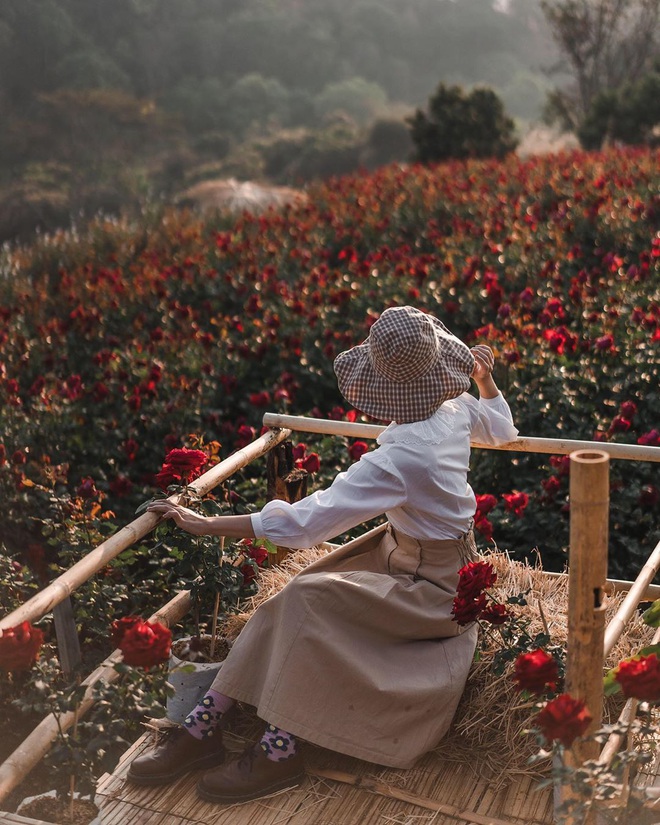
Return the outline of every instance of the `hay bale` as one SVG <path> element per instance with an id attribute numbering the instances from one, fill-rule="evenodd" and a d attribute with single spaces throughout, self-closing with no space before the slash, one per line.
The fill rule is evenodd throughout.
<path id="1" fill-rule="evenodd" d="M 511 678 L 512 663 L 500 677 L 491 672 L 499 634 L 495 632 L 489 636 L 482 634 L 479 645 L 480 659 L 474 663 L 451 730 L 435 752 L 444 758 L 468 763 L 478 775 L 503 781 L 513 774 L 541 775 L 549 767 L 541 762 L 530 768 L 528 761 L 538 750 L 536 738 L 528 733 L 537 712 L 532 701 L 523 702 Z M 565 647 L 567 640 L 568 578 L 546 577 L 541 567 L 512 561 L 506 553 L 495 551 L 483 556 L 494 566 L 498 577 L 493 594 L 500 602 L 528 590 L 526 606 L 514 606 L 513 610 L 519 616 L 529 620 L 529 633 L 533 636 L 548 630 L 553 644 Z M 621 659 L 633 654 L 650 641 L 653 631 L 641 622 L 630 622 L 605 663 L 605 669 L 615 666 Z M 603 711 L 603 722 L 615 721 L 624 705 L 621 694 L 605 700 Z M 626 594 L 620 592 L 607 600 L 606 622 L 611 620 Z"/>

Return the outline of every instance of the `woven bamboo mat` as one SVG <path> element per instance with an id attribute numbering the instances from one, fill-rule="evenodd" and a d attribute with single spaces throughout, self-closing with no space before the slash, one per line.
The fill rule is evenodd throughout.
<path id="1" fill-rule="evenodd" d="M 412 769 L 403 771 L 383 768 L 309 745 L 303 745 L 308 775 L 301 787 L 241 805 L 223 806 L 202 801 L 196 795 L 195 786 L 201 774 L 189 774 L 173 784 L 157 788 L 145 788 L 128 783 L 125 778 L 130 761 L 151 745 L 153 734 L 147 733 L 125 753 L 113 774 L 105 774 L 99 782 L 96 803 L 101 806 L 100 825 L 279 825 L 443 825 L 549 825 L 552 821 L 552 798 L 550 790 L 536 790 L 537 779 L 519 775 L 496 785 L 480 778 L 466 764 L 446 762 L 431 752 Z M 229 734 L 226 741 L 230 748 L 242 749 L 246 739 Z M 363 783 L 359 788 L 350 783 Z"/>

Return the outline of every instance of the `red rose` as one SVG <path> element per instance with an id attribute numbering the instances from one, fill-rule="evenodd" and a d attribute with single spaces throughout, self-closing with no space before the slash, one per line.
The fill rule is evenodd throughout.
<path id="1" fill-rule="evenodd" d="M 629 420 L 633 419 L 637 412 L 637 406 L 634 402 L 630 401 L 626 401 L 621 404 L 620 408 L 620 412 L 623 417 Z"/>
<path id="2" fill-rule="evenodd" d="M 520 654 L 516 660 L 514 667 L 514 679 L 519 690 L 526 690 L 538 694 L 542 693 L 547 687 L 554 691 L 558 677 L 558 664 L 553 657 L 541 649 L 537 649 L 527 653 Z"/>
<path id="3" fill-rule="evenodd" d="M 490 563 L 480 561 L 478 562 L 470 562 L 458 571 L 459 579 L 457 590 L 457 595 L 462 598 L 473 599 L 477 598 L 482 592 L 495 584 L 497 575 Z"/>
<path id="4" fill-rule="evenodd" d="M 462 626 L 477 620 L 486 606 L 486 597 L 485 593 L 481 593 L 475 598 L 469 598 L 458 596 L 454 598 L 452 609 L 453 620 Z"/>
<path id="5" fill-rule="evenodd" d="M 515 513 L 516 516 L 521 517 L 529 502 L 529 497 L 526 493 L 516 492 L 511 492 L 513 493 L 503 495 L 506 509 Z"/>
<path id="6" fill-rule="evenodd" d="M 26 621 L 21 624 L 11 628 L 5 629 L 0 637 L 0 668 L 7 671 L 28 670 L 38 658 L 40 648 L 43 643 L 43 632 L 38 628 Z"/>
<path id="7" fill-rule="evenodd" d="M 614 350 L 614 340 L 613 335 L 607 334 L 596 339 L 595 344 L 596 349 L 600 351 L 609 351 Z"/>
<path id="8" fill-rule="evenodd" d="M 621 416 L 615 416 L 610 426 L 609 431 L 611 433 L 615 433 L 619 432 L 624 433 L 628 431 L 631 426 L 631 422 L 627 419 Z"/>
<path id="9" fill-rule="evenodd" d="M 660 432 L 656 429 L 652 429 L 652 430 L 638 437 L 637 442 L 642 445 L 649 446 L 660 446 Z"/>
<path id="10" fill-rule="evenodd" d="M 180 474 L 181 477 L 187 477 L 200 472 L 202 467 L 206 464 L 208 459 L 206 453 L 200 450 L 184 448 L 175 448 L 168 452 L 163 466 L 167 465 L 174 472 Z"/>
<path id="11" fill-rule="evenodd" d="M 292 452 L 294 461 L 302 460 L 306 453 L 307 445 L 301 442 L 293 446 Z"/>
<path id="12" fill-rule="evenodd" d="M 568 748 L 576 738 L 584 734 L 593 720 L 583 700 L 576 700 L 568 694 L 562 694 L 549 702 L 536 718 L 536 722 L 547 741 L 558 740 Z"/>
<path id="13" fill-rule="evenodd" d="M 94 480 L 90 477 L 87 477 L 82 480 L 76 491 L 76 495 L 81 498 L 86 500 L 90 500 L 98 497 L 99 492 L 95 486 Z"/>
<path id="14" fill-rule="evenodd" d="M 165 491 L 169 485 L 181 480 L 180 476 L 173 471 L 169 466 L 165 464 L 157 475 L 156 475 L 154 479 L 156 486 Z"/>
<path id="15" fill-rule="evenodd" d="M 633 697 L 641 701 L 652 702 L 660 700 L 660 658 L 652 654 L 647 656 L 637 657 L 622 661 L 615 670 L 614 678 L 619 683 L 626 698 Z"/>
<path id="16" fill-rule="evenodd" d="M 558 475 L 561 476 L 568 475 L 570 471 L 570 457 L 566 455 L 562 455 L 560 456 L 550 456 L 550 462 L 551 466 L 558 470 Z"/>
<path id="17" fill-rule="evenodd" d="M 131 629 L 136 624 L 143 620 L 139 617 L 124 617 L 118 620 L 114 620 L 111 626 L 111 642 L 115 648 L 119 647 L 122 640 L 127 630 Z"/>
<path id="18" fill-rule="evenodd" d="M 98 403 L 102 402 L 106 398 L 110 395 L 110 391 L 106 384 L 102 382 L 96 382 L 93 389 L 93 393 L 94 401 Z"/>
<path id="19" fill-rule="evenodd" d="M 482 612 L 480 616 L 481 619 L 488 622 L 493 625 L 500 625 L 512 618 L 505 605 L 491 602 Z"/>
<path id="20" fill-rule="evenodd" d="M 241 566 L 240 571 L 243 576 L 243 581 L 244 585 L 250 584 L 256 577 L 256 572 L 252 564 L 245 564 Z"/>
<path id="21" fill-rule="evenodd" d="M 362 441 L 356 441 L 348 449 L 350 457 L 353 461 L 359 460 L 364 453 L 368 452 L 369 449 L 367 444 Z"/>
<path id="22" fill-rule="evenodd" d="M 266 391 L 260 391 L 262 392 L 254 393 L 250 394 L 249 400 L 252 405 L 256 407 L 263 407 L 267 406 L 270 402 L 270 394 Z"/>
<path id="23" fill-rule="evenodd" d="M 268 552 L 265 547 L 261 546 L 251 547 L 248 552 L 250 558 L 254 560 L 258 566 L 262 566 L 267 561 L 268 557 Z"/>
<path id="24" fill-rule="evenodd" d="M 312 473 L 317 472 L 320 468 L 320 459 L 318 453 L 309 453 L 302 461 L 302 466 L 307 472 Z"/>
<path id="25" fill-rule="evenodd" d="M 201 468 L 208 462 L 208 457 L 203 451 L 184 448 L 175 448 L 168 452 L 161 469 L 155 478 L 155 482 L 161 489 L 165 489 L 171 484 L 177 481 L 188 483 L 201 474 Z"/>
<path id="26" fill-rule="evenodd" d="M 16 450 L 12 455 L 11 460 L 14 465 L 25 464 L 27 459 L 25 452 L 21 450 Z"/>
<path id="27" fill-rule="evenodd" d="M 127 476 L 119 475 L 110 483 L 109 488 L 113 495 L 120 498 L 127 496 L 130 492 L 133 485 L 131 481 Z"/>
<path id="28" fill-rule="evenodd" d="M 561 483 L 559 477 L 552 474 L 548 479 L 541 480 L 541 484 L 548 496 L 553 497 L 558 492 L 561 487 Z"/>
<path id="29" fill-rule="evenodd" d="M 244 447 L 255 439 L 256 433 L 255 429 L 250 426 L 243 424 L 238 429 L 236 432 L 237 437 L 236 440 L 236 445 L 237 449 Z"/>
<path id="30" fill-rule="evenodd" d="M 493 526 L 488 518 L 477 511 L 475 517 L 474 526 L 484 537 L 488 541 L 492 540 L 493 534 Z"/>
<path id="31" fill-rule="evenodd" d="M 152 623 L 139 619 L 126 629 L 119 641 L 118 646 L 123 654 L 123 659 L 126 664 L 133 666 L 141 666 L 147 668 L 165 662 L 169 658 L 171 643 L 171 631 L 160 623 Z"/>
<path id="32" fill-rule="evenodd" d="M 497 498 L 491 494 L 476 495 L 476 513 L 485 516 L 494 509 L 497 504 Z"/>

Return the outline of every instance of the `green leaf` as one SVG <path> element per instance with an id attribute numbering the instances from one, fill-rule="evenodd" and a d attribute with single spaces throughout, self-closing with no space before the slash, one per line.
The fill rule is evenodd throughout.
<path id="1" fill-rule="evenodd" d="M 643 648 L 639 651 L 638 656 L 649 656 L 654 654 L 660 658 L 660 644 L 653 644 L 655 645 L 650 645 Z"/>
<path id="2" fill-rule="evenodd" d="M 615 678 L 615 674 L 616 668 L 612 668 L 604 677 L 603 684 L 604 696 L 608 697 L 612 696 L 621 691 L 621 686 Z"/>
<path id="3" fill-rule="evenodd" d="M 654 627 L 660 627 L 660 599 L 657 599 L 642 615 L 642 620 L 648 625 Z"/>
<path id="4" fill-rule="evenodd" d="M 190 674 L 194 673 L 198 670 L 193 663 L 186 664 L 180 665 L 172 669 L 171 673 L 181 673 Z"/>
<path id="5" fill-rule="evenodd" d="M 255 542 L 255 545 L 263 547 L 268 551 L 266 552 L 273 554 L 277 552 L 277 545 L 265 538 L 262 538 Z"/>

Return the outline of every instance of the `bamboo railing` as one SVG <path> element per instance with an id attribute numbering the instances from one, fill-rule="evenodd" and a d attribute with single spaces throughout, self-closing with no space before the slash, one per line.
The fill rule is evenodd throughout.
<path id="1" fill-rule="evenodd" d="M 567 682 L 577 694 L 585 696 L 592 711 L 602 698 L 602 655 L 610 651 L 642 598 L 656 598 L 660 587 L 650 583 L 660 566 L 660 542 L 634 583 L 606 578 L 608 491 L 601 473 L 611 459 L 660 462 L 660 447 L 612 444 L 562 439 L 519 437 L 515 441 L 498 446 L 473 443 L 472 447 L 532 453 L 567 454 L 571 456 L 571 545 L 572 550 L 569 586 L 569 632 Z M 134 543 L 149 533 L 161 520 L 156 514 L 145 513 L 93 550 L 26 603 L 0 619 L 0 630 L 28 621 L 36 621 L 70 596 L 74 590 Z M 384 430 L 384 426 L 265 413 L 263 422 L 270 430 L 217 465 L 190 485 L 202 496 L 253 460 L 265 454 L 295 431 L 359 438 L 374 439 Z M 45 754 L 61 729 L 66 730 L 73 722 L 72 712 L 56 720 L 54 716 L 46 717 L 30 735 L 0 767 L 0 803 Z M 111 683 L 118 676 L 112 664 L 120 658 L 120 651 L 116 651 L 82 682 L 88 688 L 77 716 L 82 715 L 92 705 L 92 686 L 100 680 Z M 186 613 L 190 605 L 189 592 L 183 591 L 149 619 L 172 625 Z M 608 628 L 604 628 L 602 619 L 604 595 L 612 588 L 630 591 Z M 600 755 L 601 761 L 616 751 L 617 743 L 612 738 Z M 580 640 L 576 647 L 571 644 L 571 638 Z M 595 674 L 599 666 L 601 670 L 597 681 Z"/>
<path id="2" fill-rule="evenodd" d="M 566 455 L 578 450 L 598 450 L 606 453 L 610 458 L 643 461 L 660 462 L 660 447 L 640 445 L 616 444 L 559 438 L 539 438 L 520 436 L 514 441 L 499 445 L 482 444 L 478 442 L 472 442 L 472 447 L 485 449 L 548 454 Z M 324 434 L 358 438 L 376 439 L 387 427 L 379 425 L 319 419 L 302 416 L 295 416 L 272 413 L 264 413 L 263 424 L 268 427 L 284 427 L 292 431 L 301 431 L 318 434 Z"/>
<path id="3" fill-rule="evenodd" d="M 4 800 L 45 755 L 57 738 L 59 731 L 65 732 L 79 719 L 87 713 L 94 703 L 94 686 L 100 682 L 111 684 L 120 676 L 119 672 L 114 668 L 114 664 L 122 660 L 121 651 L 117 649 L 81 683 L 86 689 L 76 711 L 69 711 L 56 718 L 54 714 L 50 714 L 43 719 L 32 732 L 12 753 L 0 766 L 0 803 Z M 191 603 L 189 591 L 182 591 L 148 619 L 152 622 L 159 622 L 169 627 L 181 619 L 190 608 Z"/>
<path id="4" fill-rule="evenodd" d="M 18 608 L 0 619 L 0 630 L 18 625 L 24 621 L 36 622 L 68 597 L 78 587 L 134 543 L 149 533 L 161 520 L 160 516 L 146 512 L 97 547 L 36 595 Z M 28 737 L 0 766 L 0 804 L 43 757 L 57 737 L 59 730 L 66 731 L 74 722 L 73 711 L 56 718 L 52 714 L 44 718 Z M 282 429 L 269 431 L 222 461 L 190 484 L 202 496 L 255 459 L 261 456 L 288 437 L 291 431 Z M 93 705 L 93 687 L 99 680 L 110 684 L 119 675 L 111 663 L 122 659 L 117 649 L 91 674 L 82 682 L 87 688 L 76 714 L 77 718 L 82 717 Z M 189 591 L 182 591 L 151 617 L 150 621 L 159 621 L 168 626 L 177 622 L 190 608 Z"/>
<path id="5" fill-rule="evenodd" d="M 104 567 L 126 549 L 153 530 L 161 519 L 157 514 L 145 513 L 120 530 L 89 553 L 41 591 L 18 608 L 0 619 L 0 630 L 18 625 L 24 621 L 34 622 L 44 616 L 65 599 L 79 586 Z M 249 463 L 267 452 L 290 435 L 290 431 L 282 429 L 269 431 L 216 465 L 189 485 L 202 496 Z"/>

